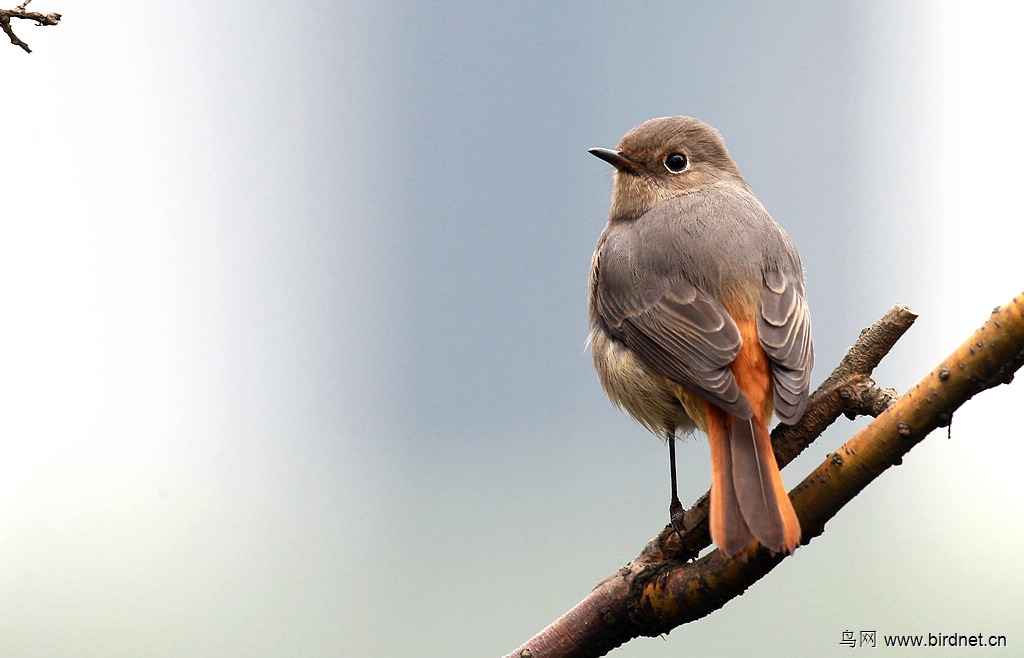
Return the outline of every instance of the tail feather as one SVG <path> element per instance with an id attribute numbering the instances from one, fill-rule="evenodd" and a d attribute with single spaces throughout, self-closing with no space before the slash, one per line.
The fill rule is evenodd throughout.
<path id="1" fill-rule="evenodd" d="M 799 522 L 785 489 L 772 449 L 766 424 L 757 413 L 748 421 L 716 409 L 708 408 L 708 428 L 712 457 L 711 529 L 713 541 L 729 556 L 739 553 L 753 538 L 774 552 L 791 552 L 801 540 Z"/>
<path id="2" fill-rule="evenodd" d="M 766 423 L 756 416 L 748 420 L 732 417 L 729 430 L 733 464 L 733 480 L 740 509 L 752 533 L 763 545 L 776 552 L 791 552 L 799 542 L 800 536 L 799 522 L 785 488 L 774 456 Z"/>
<path id="3" fill-rule="evenodd" d="M 704 410 L 712 451 L 712 540 L 728 555 L 734 555 L 743 549 L 754 538 L 773 552 L 791 552 L 799 544 L 801 533 L 798 519 L 786 492 L 772 448 L 766 420 L 771 414 L 773 396 L 772 365 L 759 340 L 756 321 L 742 312 L 731 313 L 736 320 L 743 340 L 740 351 L 730 367 L 740 389 L 754 410 L 750 419 L 743 419 L 704 402 Z M 715 498 L 721 499 L 716 508 Z"/>
<path id="4" fill-rule="evenodd" d="M 737 498 L 733 475 L 735 471 L 732 459 L 730 440 L 723 423 L 713 422 L 709 418 L 708 431 L 711 452 L 712 476 L 710 511 L 710 527 L 712 539 L 721 550 L 730 556 L 740 552 L 755 538 L 745 520 Z"/>

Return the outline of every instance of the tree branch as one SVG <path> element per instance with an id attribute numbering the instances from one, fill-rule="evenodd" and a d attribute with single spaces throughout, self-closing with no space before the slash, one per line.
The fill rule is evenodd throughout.
<path id="1" fill-rule="evenodd" d="M 57 25 L 61 19 L 61 15 L 57 13 L 42 14 L 44 13 L 27 11 L 26 7 L 32 0 L 26 0 L 14 9 L 0 9 L 0 26 L 10 39 L 13 44 L 19 46 L 28 53 L 32 52 L 30 47 L 14 33 L 11 23 L 11 18 L 25 19 L 35 21 L 37 25 L 44 26 Z"/>
<path id="2" fill-rule="evenodd" d="M 805 417 L 797 425 L 773 432 L 780 466 L 792 459 L 840 414 L 869 414 L 878 416 L 812 472 L 790 494 L 802 525 L 804 543 L 823 533 L 825 523 L 888 467 L 901 463 L 903 456 L 934 429 L 950 424 L 953 412 L 977 393 L 1008 381 L 1024 363 L 1024 292 L 994 313 L 968 340 L 897 401 L 892 394 L 874 386 L 868 375 L 913 321 L 915 315 L 904 307 L 895 307 L 874 326 L 864 331 L 833 373 L 816 391 Z M 771 554 L 762 548 L 744 560 L 728 558 L 716 549 L 697 561 L 682 559 L 708 544 L 704 496 L 686 515 L 685 547 L 668 529 L 652 539 L 638 557 L 601 583 L 579 604 L 505 658 L 545 658 L 601 655 L 637 636 L 656 636 L 715 611 L 765 575 L 788 556 Z"/>

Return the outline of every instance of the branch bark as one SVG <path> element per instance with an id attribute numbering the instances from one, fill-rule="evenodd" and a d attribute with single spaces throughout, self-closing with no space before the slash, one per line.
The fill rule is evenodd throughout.
<path id="1" fill-rule="evenodd" d="M 901 463 L 902 457 L 936 427 L 948 426 L 955 411 L 970 398 L 984 390 L 1011 381 L 1015 372 L 1024 364 L 1024 292 L 996 311 L 969 339 L 898 400 L 892 391 L 877 388 L 868 376 L 916 317 L 907 307 L 897 306 L 862 334 L 833 373 L 815 392 L 806 414 L 797 425 L 772 432 L 779 466 L 789 462 L 841 414 L 869 414 L 877 417 L 828 458 L 790 493 L 804 532 L 804 544 L 822 533 L 826 522 L 888 467 Z M 683 545 L 669 526 L 650 541 L 638 557 L 596 586 L 586 598 L 506 658 L 549 658 L 575 656 L 599 656 L 636 637 L 661 635 L 682 624 L 706 616 L 740 594 L 786 558 L 761 549 L 744 560 L 727 558 L 717 549 L 696 561 L 692 557 L 710 542 L 707 530 L 707 493 L 686 513 Z"/>
<path id="2" fill-rule="evenodd" d="M 14 33 L 10 18 L 17 18 L 35 21 L 37 25 L 43 26 L 56 25 L 61 19 L 61 15 L 57 13 L 46 14 L 28 11 L 26 8 L 31 0 L 25 0 L 22 4 L 13 9 L 0 9 L 0 27 L 7 35 L 13 44 L 19 46 L 28 53 L 32 52 L 30 47 Z"/>

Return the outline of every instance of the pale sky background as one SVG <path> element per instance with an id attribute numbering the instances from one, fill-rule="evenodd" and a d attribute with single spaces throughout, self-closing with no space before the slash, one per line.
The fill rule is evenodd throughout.
<path id="1" fill-rule="evenodd" d="M 516 648 L 634 556 L 667 521 L 668 473 L 665 446 L 611 407 L 584 351 L 587 267 L 607 213 L 611 167 L 587 154 L 650 117 L 687 113 L 717 126 L 752 188 L 798 246 L 806 269 L 820 383 L 862 329 L 899 301 L 922 317 L 876 373 L 880 384 L 906 390 L 1024 286 L 1024 230 L 1018 202 L 1024 145 L 1020 9 L 997 3 L 612 3 L 245 2 L 36 0 L 31 9 L 64 13 L 59 27 L 14 26 L 34 54 L 1 43 L 0 273 L 0 657 L 122 656 L 498 656 Z M 1007 634 L 1011 647 L 1024 645 L 1024 500 L 1020 381 L 970 401 L 954 418 L 952 441 L 934 434 L 854 501 L 811 543 L 722 611 L 658 639 L 638 639 L 611 655 L 625 657 L 842 655 L 841 632 Z M 683 500 L 692 503 L 710 484 L 706 443 L 697 438 L 681 446 Z M 783 474 L 790 488 L 864 423 L 842 420 Z"/>

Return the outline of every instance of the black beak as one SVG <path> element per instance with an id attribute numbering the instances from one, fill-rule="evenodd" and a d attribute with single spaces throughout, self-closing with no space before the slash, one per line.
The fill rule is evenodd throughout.
<path id="1" fill-rule="evenodd" d="M 620 171 L 636 172 L 638 164 L 626 156 L 620 151 L 604 148 L 592 148 L 587 151 L 593 155 L 607 162 Z"/>

